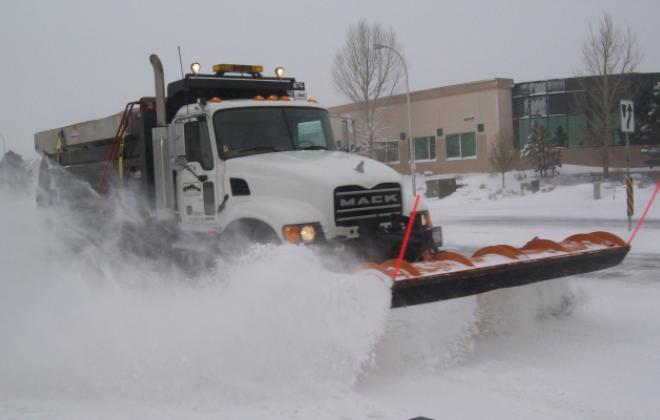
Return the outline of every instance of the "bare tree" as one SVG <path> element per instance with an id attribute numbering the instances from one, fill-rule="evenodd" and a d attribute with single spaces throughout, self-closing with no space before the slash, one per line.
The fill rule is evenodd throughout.
<path id="1" fill-rule="evenodd" d="M 608 13 L 603 13 L 597 31 L 589 27 L 589 35 L 582 47 L 582 64 L 584 72 L 591 77 L 583 78 L 583 84 L 584 94 L 577 106 L 587 115 L 589 121 L 587 132 L 587 141 L 589 145 L 600 147 L 602 160 L 603 176 L 609 178 L 609 146 L 610 140 L 618 128 L 618 111 L 619 101 L 624 95 L 631 94 L 632 86 L 629 78 L 624 76 L 634 71 L 641 61 L 642 55 L 638 47 L 636 39 L 628 26 L 624 33 L 614 26 L 612 18 Z"/>
<path id="2" fill-rule="evenodd" d="M 371 24 L 363 19 L 356 24 L 350 25 L 347 31 L 345 43 L 335 56 L 332 71 L 333 81 L 336 88 L 354 102 L 360 104 L 361 108 L 359 121 L 363 127 L 358 127 L 358 132 L 362 134 L 360 141 L 366 144 L 369 154 L 373 155 L 373 146 L 377 133 L 378 99 L 392 94 L 402 74 L 402 67 L 400 62 L 393 52 L 388 49 L 376 50 L 375 45 L 379 44 L 391 47 L 400 51 L 393 29 L 386 30 L 378 23 Z"/>
<path id="3" fill-rule="evenodd" d="M 491 143 L 489 158 L 490 163 L 495 170 L 501 174 L 502 180 L 502 188 L 505 189 L 505 173 L 513 169 L 517 154 L 513 147 L 513 142 L 511 138 L 504 136 L 501 132 L 497 132 L 494 143 Z"/>

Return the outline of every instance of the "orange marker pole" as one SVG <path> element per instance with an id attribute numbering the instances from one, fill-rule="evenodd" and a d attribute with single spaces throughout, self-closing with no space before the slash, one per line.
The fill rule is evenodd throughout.
<path id="1" fill-rule="evenodd" d="M 637 234 L 643 223 L 648 213 L 654 202 L 657 195 L 660 190 L 660 181 L 658 181 L 655 190 L 650 199 L 643 213 L 627 243 L 631 244 Z"/>
<path id="2" fill-rule="evenodd" d="M 406 230 L 401 248 L 398 256 L 395 269 L 392 275 L 392 279 L 395 279 L 398 274 L 400 270 L 401 264 L 406 251 L 412 229 L 415 220 L 417 208 L 420 200 L 421 195 L 420 197 L 419 193 L 416 197 L 410 216 L 408 224 Z"/>

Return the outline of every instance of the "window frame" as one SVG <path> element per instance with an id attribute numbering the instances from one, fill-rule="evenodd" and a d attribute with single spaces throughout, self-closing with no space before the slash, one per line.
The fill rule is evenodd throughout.
<path id="1" fill-rule="evenodd" d="M 213 114 L 212 119 L 212 125 L 218 154 L 221 160 L 226 161 L 226 160 L 248 156 L 256 153 L 229 153 L 224 150 L 226 143 L 223 137 L 222 132 L 218 125 L 222 116 L 234 112 L 244 112 L 259 111 L 275 113 L 281 113 L 283 126 L 285 126 L 288 136 L 286 145 L 291 147 L 277 151 L 294 151 L 301 150 L 299 147 L 299 134 L 296 130 L 299 124 L 316 120 L 314 119 L 301 119 L 297 118 L 296 112 L 304 112 L 317 113 L 323 129 L 323 133 L 326 144 L 327 150 L 337 150 L 336 143 L 330 121 L 330 115 L 327 110 L 321 108 L 301 106 L 274 106 L 270 107 L 250 106 L 248 107 L 230 107 L 216 110 Z"/>
<path id="2" fill-rule="evenodd" d="M 186 122 L 183 124 L 184 138 L 184 146 L 185 158 L 187 162 L 193 162 L 198 163 L 203 170 L 208 171 L 212 171 L 215 166 L 215 156 L 211 139 L 207 119 L 203 118 Z"/>
<path id="3" fill-rule="evenodd" d="M 394 139 L 388 139 L 386 140 L 376 140 L 375 143 L 376 148 L 382 146 L 380 145 L 396 144 L 396 148 L 397 154 L 398 159 L 396 161 L 382 160 L 376 159 L 383 163 L 393 165 L 401 163 L 401 141 Z M 389 155 L 390 147 L 384 146 L 385 154 L 386 159 Z"/>
<path id="4" fill-rule="evenodd" d="M 445 135 L 445 145 L 446 159 L 447 161 L 470 160 L 475 160 L 478 158 L 478 154 L 477 131 L 466 131 L 468 132 L 453 133 Z M 448 157 L 447 150 L 447 145 L 446 141 L 454 136 L 458 136 L 459 154 L 461 155 L 457 157 Z M 467 156 L 463 156 L 463 136 L 469 134 L 473 135 L 474 142 L 474 155 Z"/>
<path id="5" fill-rule="evenodd" d="M 437 138 L 434 136 L 421 136 L 413 138 L 413 146 L 414 162 L 433 162 L 437 160 L 437 148 L 435 143 Z M 417 140 L 423 140 L 427 141 L 427 152 L 430 158 L 422 159 L 417 159 Z M 431 143 L 433 143 L 433 154 L 431 158 Z"/>

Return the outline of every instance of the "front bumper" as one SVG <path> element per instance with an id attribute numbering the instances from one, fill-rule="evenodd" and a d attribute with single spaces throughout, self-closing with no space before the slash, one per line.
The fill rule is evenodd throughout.
<path id="1" fill-rule="evenodd" d="M 366 229 L 362 227 L 359 232 L 359 237 L 350 239 L 336 239 L 328 241 L 327 244 L 335 248 L 340 247 L 360 260 L 378 262 L 397 257 L 401 249 L 405 235 L 405 228 L 393 230 L 379 229 Z M 443 242 L 442 230 L 440 226 L 429 228 L 421 226 L 416 223 L 412 229 L 404 257 L 408 261 L 418 261 L 425 251 L 436 252 Z"/>

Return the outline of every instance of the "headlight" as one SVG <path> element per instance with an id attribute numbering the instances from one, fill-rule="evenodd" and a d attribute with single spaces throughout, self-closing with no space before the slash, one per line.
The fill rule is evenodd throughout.
<path id="1" fill-rule="evenodd" d="M 316 231 L 313 225 L 305 225 L 300 231 L 300 236 L 304 242 L 308 243 L 309 242 L 313 242 L 316 237 Z"/>
<path id="2" fill-rule="evenodd" d="M 294 244 L 305 243 L 309 243 L 313 242 L 319 238 L 319 234 L 321 234 L 320 223 L 306 223 L 308 224 L 286 225 L 282 229 L 283 237 L 289 242 Z"/>

